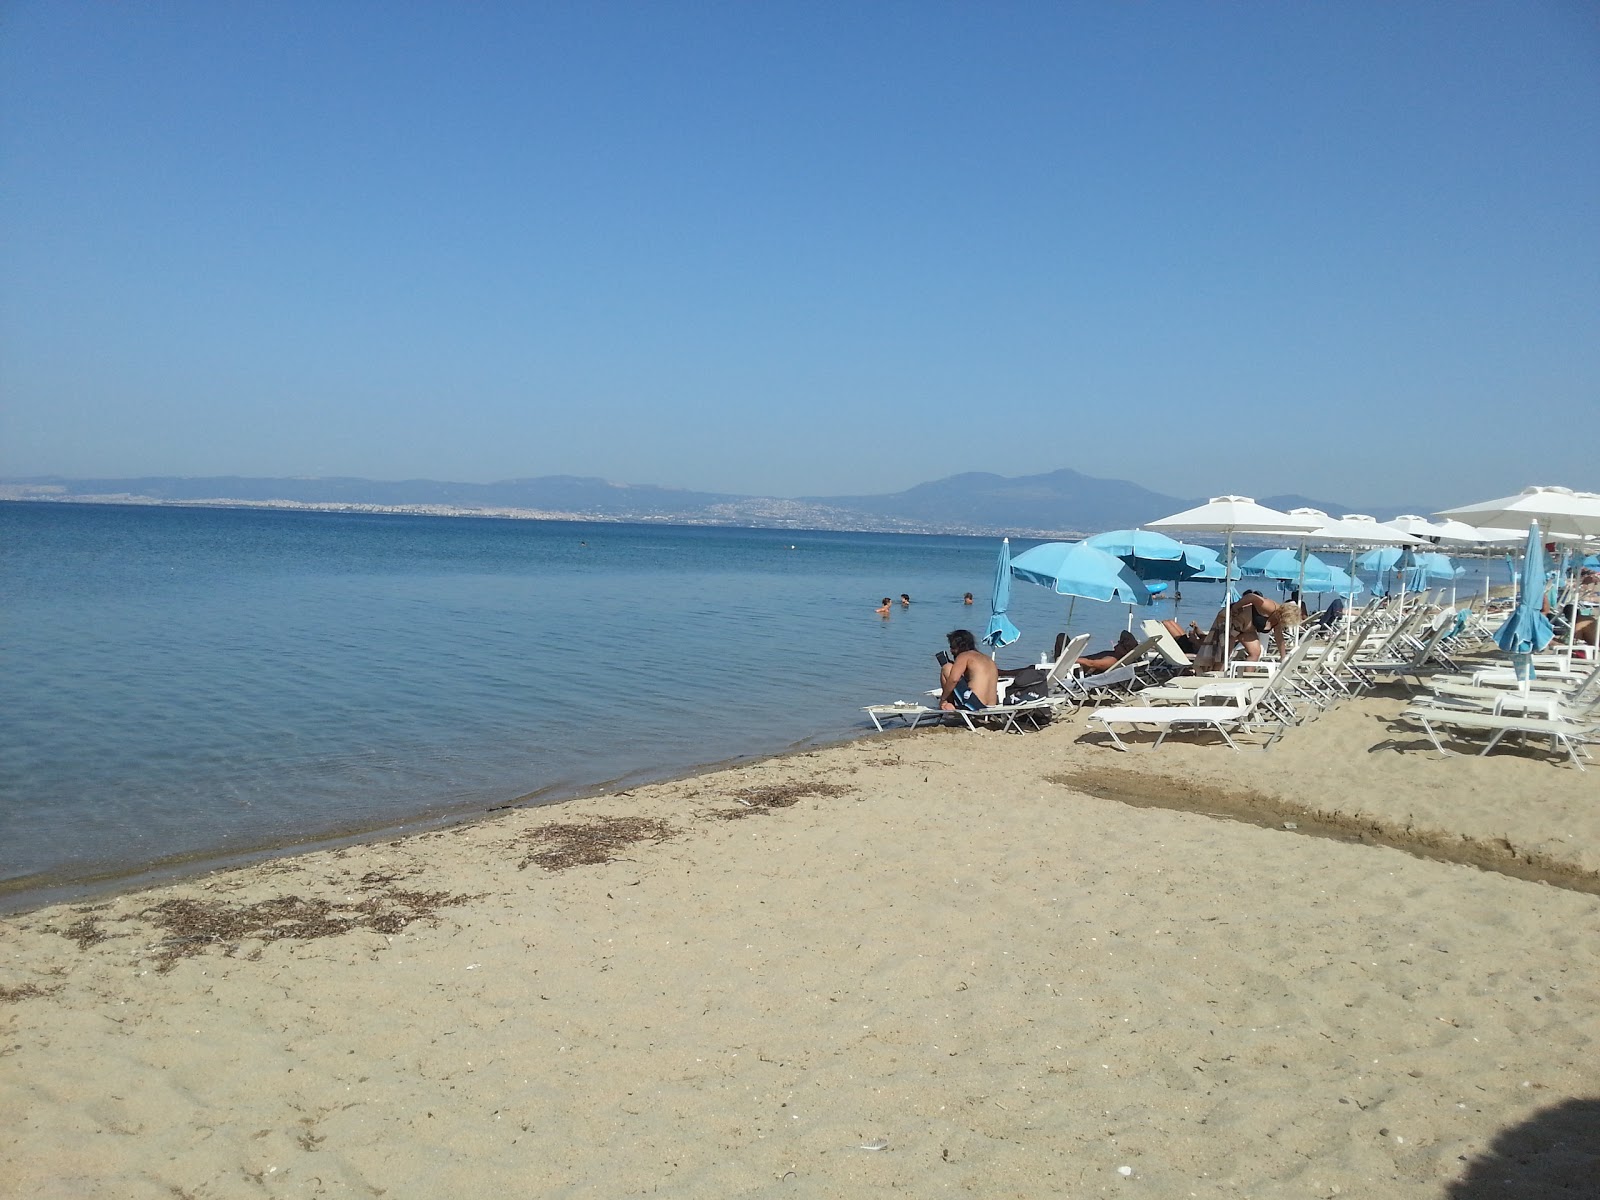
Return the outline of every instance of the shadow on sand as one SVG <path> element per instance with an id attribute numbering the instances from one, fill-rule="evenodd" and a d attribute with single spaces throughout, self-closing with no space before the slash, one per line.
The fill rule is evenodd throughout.
<path id="1" fill-rule="evenodd" d="M 1539 1111 L 1526 1120 L 1499 1133 L 1487 1151 L 1471 1160 L 1464 1176 L 1445 1190 L 1446 1200 L 1542 1200 L 1566 1197 L 1594 1197 L 1600 1194 L 1600 1099 L 1573 1099 Z"/>

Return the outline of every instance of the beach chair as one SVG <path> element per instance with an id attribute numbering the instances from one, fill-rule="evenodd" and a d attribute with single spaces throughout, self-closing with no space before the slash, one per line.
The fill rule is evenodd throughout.
<path id="1" fill-rule="evenodd" d="M 1074 674 L 1067 679 L 1067 695 L 1081 703 L 1097 703 L 1109 696 L 1128 696 L 1139 679 L 1135 666 L 1153 651 L 1157 638 L 1147 638 L 1131 649 L 1106 670 L 1093 674 Z"/>
<path id="2" fill-rule="evenodd" d="M 1119 725 L 1130 729 L 1146 726 L 1160 731 L 1151 749 L 1158 747 L 1174 730 L 1195 728 L 1215 730 L 1233 750 L 1241 749 L 1231 734 L 1238 732 L 1270 731 L 1262 750 L 1268 749 L 1287 728 L 1288 722 L 1273 710 L 1275 693 L 1281 688 L 1284 675 L 1278 674 L 1266 680 L 1249 684 L 1253 690 L 1246 704 L 1156 707 L 1129 705 L 1098 710 L 1090 715 L 1089 721 L 1102 727 L 1121 751 L 1130 749 L 1116 733 Z"/>
<path id="3" fill-rule="evenodd" d="M 1443 744 L 1437 727 L 1490 733 L 1488 740 L 1477 753 L 1484 757 L 1510 733 L 1549 738 L 1552 751 L 1563 749 L 1572 763 L 1579 771 L 1584 771 L 1583 758 L 1588 756 L 1581 744 L 1600 736 L 1600 729 L 1593 720 L 1580 721 L 1463 710 L 1419 704 L 1402 711 L 1397 719 L 1421 727 L 1440 753 L 1447 756 L 1453 753 Z"/>
<path id="4" fill-rule="evenodd" d="M 1441 621 L 1411 654 L 1387 660 L 1377 659 L 1361 659 L 1357 664 L 1361 673 L 1370 680 L 1369 687 L 1381 675 L 1386 675 L 1400 680 L 1410 694 L 1415 692 L 1409 680 L 1422 681 L 1422 671 L 1435 656 L 1440 642 L 1449 631 L 1450 623 Z"/>
<path id="5" fill-rule="evenodd" d="M 1477 686 L 1437 675 L 1427 682 L 1431 694 L 1417 702 L 1444 707 L 1499 714 L 1509 712 L 1545 717 L 1549 719 L 1584 720 L 1591 718 L 1600 699 L 1600 671 L 1574 686 L 1533 689 Z"/>
<path id="6" fill-rule="evenodd" d="M 897 701 L 892 703 L 864 706 L 863 710 L 869 717 L 878 731 L 884 731 L 889 723 L 897 721 L 909 729 L 925 724 L 941 724 L 947 719 L 953 718 L 955 714 L 935 706 L 906 701 Z"/>
<path id="7" fill-rule="evenodd" d="M 1165 666 L 1165 674 L 1170 676 L 1178 672 L 1191 670 L 1195 667 L 1193 658 L 1183 650 L 1166 626 L 1159 620 L 1147 619 L 1142 622 L 1142 628 L 1146 638 L 1155 638 L 1154 654 L 1151 658 L 1159 658 Z"/>
<path id="8" fill-rule="evenodd" d="M 1133 694 L 1134 699 L 1146 704 L 1215 705 L 1248 705 L 1266 681 L 1265 677 L 1246 678 L 1214 676 L 1195 676 L 1172 680 L 1167 684 L 1144 688 Z M 1298 724 L 1305 715 L 1295 704 L 1295 697 L 1301 693 L 1308 670 L 1308 655 L 1313 643 L 1303 640 L 1288 655 L 1271 677 L 1275 681 L 1267 702 L 1279 717 L 1288 723 Z M 1304 698 L 1313 699 L 1313 694 L 1307 687 Z M 1326 706 L 1321 703 L 1314 703 L 1318 713 Z"/>

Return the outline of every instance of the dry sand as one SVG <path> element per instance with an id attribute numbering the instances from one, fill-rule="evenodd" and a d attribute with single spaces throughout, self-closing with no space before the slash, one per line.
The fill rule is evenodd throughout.
<path id="1" fill-rule="evenodd" d="M 0 921 L 0 1192 L 36 1197 L 854 1195 L 895 1187 L 901 1195 L 1221 1197 L 1474 1197 L 1596 1195 L 1600 1156 L 1600 774 L 1513 754 L 1444 760 L 1386 722 L 1399 700 L 1350 702 L 1262 754 L 1189 741 L 1121 755 L 1075 717 L 1023 736 L 943 730 L 889 735 L 601 799 L 530 810 L 404 840 L 304 855 L 86 905 L 57 907 Z M 1385 839 L 1543 872 L 1538 883 L 1369 843 Z M 1204 815 L 1227 804 L 1259 815 L 1268 828 Z M 1309 835 L 1323 826 L 1370 842 Z"/>

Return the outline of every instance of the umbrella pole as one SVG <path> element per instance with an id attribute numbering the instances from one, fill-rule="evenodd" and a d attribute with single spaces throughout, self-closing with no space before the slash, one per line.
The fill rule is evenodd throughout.
<path id="1" fill-rule="evenodd" d="M 1224 618 L 1223 643 L 1219 649 L 1221 672 L 1225 676 L 1230 674 L 1229 665 L 1231 658 L 1231 612 L 1232 600 L 1231 595 L 1232 553 L 1232 530 L 1228 529 L 1226 536 L 1226 548 L 1224 578 Z"/>

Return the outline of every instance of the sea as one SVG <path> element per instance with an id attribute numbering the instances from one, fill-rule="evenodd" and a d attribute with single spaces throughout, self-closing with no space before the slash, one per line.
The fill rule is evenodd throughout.
<path id="1" fill-rule="evenodd" d="M 464 821 L 505 805 L 550 803 L 869 734 L 864 704 L 918 698 L 938 681 L 935 658 L 951 628 L 985 628 L 999 538 L 167 506 L 0 502 L 0 911 L 12 911 L 298 849 Z M 1127 607 L 1066 598 L 1019 580 L 1008 613 L 1024 636 L 998 655 L 1003 667 L 1038 661 L 1067 626 L 1108 646 L 1131 617 Z M 1220 585 L 1189 583 L 1137 614 L 1209 621 L 1221 599 Z M 896 598 L 888 618 L 874 612 L 884 595 Z"/>

